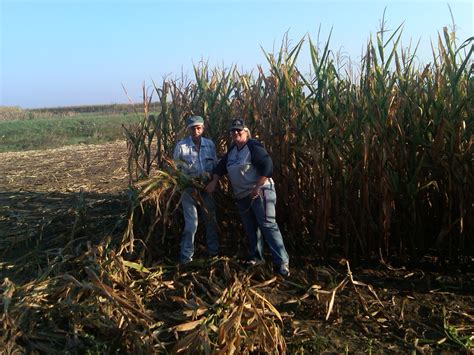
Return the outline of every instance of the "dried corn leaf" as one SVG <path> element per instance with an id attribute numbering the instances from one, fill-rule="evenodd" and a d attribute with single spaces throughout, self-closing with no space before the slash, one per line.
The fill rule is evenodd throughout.
<path id="1" fill-rule="evenodd" d="M 197 320 L 181 324 L 174 327 L 174 330 L 181 332 L 189 331 L 194 329 L 202 323 L 203 322 L 202 318 Z"/>

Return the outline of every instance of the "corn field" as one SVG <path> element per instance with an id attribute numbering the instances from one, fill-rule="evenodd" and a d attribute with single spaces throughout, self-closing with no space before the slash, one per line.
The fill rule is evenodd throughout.
<path id="1" fill-rule="evenodd" d="M 275 180 L 278 193 L 277 216 L 291 254 L 328 256 L 335 253 L 356 260 L 362 257 L 409 258 L 429 253 L 439 255 L 449 260 L 460 261 L 474 252 L 474 184 L 473 165 L 474 121 L 473 36 L 458 46 L 454 33 L 445 28 L 438 36 L 437 47 L 433 44 L 432 63 L 416 65 L 416 50 L 400 48 L 401 26 L 388 36 L 383 28 L 368 43 L 358 69 L 341 59 L 330 48 L 330 36 L 322 46 L 305 37 L 292 47 L 285 36 L 278 54 L 264 52 L 269 68 L 267 72 L 259 65 L 255 73 L 240 73 L 234 66 L 229 69 L 209 68 L 206 62 L 194 67 L 194 79 L 165 80 L 150 92 L 143 88 L 144 118 L 140 125 L 126 130 L 129 153 L 129 171 L 131 183 L 151 178 L 158 171 L 169 171 L 173 145 L 186 134 L 185 119 L 192 114 L 202 115 L 206 121 L 205 135 L 214 140 L 221 156 L 229 143 L 227 128 L 231 117 L 244 117 L 255 138 L 262 141 L 273 158 Z M 155 233 L 163 235 L 171 228 L 178 234 L 180 226 L 172 223 L 166 210 L 170 194 L 163 193 L 148 209 L 153 225 L 138 238 Z M 221 234 L 229 236 L 234 223 L 227 213 L 232 203 L 225 183 L 221 186 L 225 194 L 220 200 L 221 214 L 226 222 Z M 298 57 L 307 43 L 312 66 L 311 74 L 304 74 L 297 67 Z M 159 113 L 153 114 L 148 110 L 154 98 L 162 107 Z M 132 251 L 134 232 L 126 234 L 125 248 Z"/>
<path id="2" fill-rule="evenodd" d="M 236 68 L 211 70 L 205 62 L 194 67 L 194 79 L 164 80 L 150 92 L 143 88 L 143 119 L 138 125 L 124 128 L 127 143 L 113 151 L 113 145 L 69 150 L 50 160 L 39 154 L 31 157 L 41 164 L 36 172 L 15 154 L 1 158 L 0 162 L 10 159 L 8 182 L 3 193 L 2 228 L 0 274 L 0 350 L 6 354 L 104 353 L 163 354 L 215 354 L 357 352 L 429 353 L 433 351 L 468 352 L 474 349 L 474 321 L 472 301 L 473 210 L 474 37 L 459 44 L 446 28 L 439 36 L 432 63 L 416 67 L 416 51 L 400 48 L 400 27 L 388 37 L 383 29 L 369 42 L 357 71 L 330 50 L 330 37 L 322 47 L 306 36 L 292 47 L 285 37 L 278 54 L 264 52 L 269 68 L 258 67 L 255 73 L 240 73 Z M 182 220 L 179 210 L 180 190 L 191 185 L 202 189 L 203 183 L 181 174 L 170 158 L 176 141 L 186 135 L 185 119 L 193 113 L 205 117 L 205 136 L 212 138 L 221 156 L 229 146 L 228 125 L 232 117 L 244 117 L 254 137 L 263 142 L 273 159 L 278 196 L 277 217 L 291 259 L 292 277 L 276 277 L 270 264 L 245 269 L 236 258 L 245 240 L 227 181 L 223 179 L 216 194 L 222 253 L 218 258 L 199 258 L 184 266 L 176 263 Z M 405 267 L 410 259 L 423 255 L 442 257 L 444 262 L 430 266 L 456 266 L 445 273 Z M 306 44 L 312 65 L 311 74 L 303 74 L 296 64 Z M 22 191 L 30 182 L 46 184 L 51 175 L 55 178 L 47 194 Z M 119 194 L 99 190 L 100 183 L 115 179 L 122 180 Z M 60 170 L 66 172 L 73 182 L 62 183 L 75 194 L 58 193 Z M 350 268 L 360 260 L 377 257 L 377 268 Z M 95 174 L 94 186 L 84 193 L 85 179 Z M 391 261 L 401 257 L 403 267 L 394 267 Z M 45 209 L 44 201 L 49 199 L 56 208 Z M 77 167 L 64 157 L 74 156 Z M 459 263 L 466 263 L 462 273 Z"/>

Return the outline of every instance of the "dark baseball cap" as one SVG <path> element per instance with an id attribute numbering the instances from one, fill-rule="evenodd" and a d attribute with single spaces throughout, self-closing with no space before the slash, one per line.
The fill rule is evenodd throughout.
<path id="1" fill-rule="evenodd" d="M 236 118 L 232 120 L 229 130 L 233 130 L 235 129 L 242 130 L 246 127 L 245 124 L 244 120 L 241 118 Z"/>

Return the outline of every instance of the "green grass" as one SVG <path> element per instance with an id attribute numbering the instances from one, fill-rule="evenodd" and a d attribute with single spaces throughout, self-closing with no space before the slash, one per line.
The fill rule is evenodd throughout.
<path id="1" fill-rule="evenodd" d="M 123 138 L 122 124 L 127 126 L 131 123 L 137 123 L 143 118 L 136 114 L 114 114 L 102 115 L 80 114 L 72 117 L 23 120 L 0 121 L 0 152 L 32 150 L 54 148 L 62 146 L 82 143 L 85 144 L 98 144 Z"/>

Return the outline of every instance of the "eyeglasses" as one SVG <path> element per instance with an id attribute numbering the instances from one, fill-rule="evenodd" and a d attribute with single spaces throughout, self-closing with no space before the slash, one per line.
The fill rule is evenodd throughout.
<path id="1" fill-rule="evenodd" d="M 233 133 L 238 133 L 242 132 L 242 129 L 240 129 L 234 128 L 236 129 L 231 129 L 230 132 Z"/>

